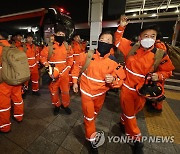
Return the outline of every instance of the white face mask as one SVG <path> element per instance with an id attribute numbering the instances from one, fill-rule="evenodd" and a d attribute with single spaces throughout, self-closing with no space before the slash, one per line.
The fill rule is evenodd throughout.
<path id="1" fill-rule="evenodd" d="M 141 43 L 141 45 L 145 48 L 150 48 L 155 42 L 155 40 L 151 38 L 144 38 L 146 39 L 142 39 L 140 43 Z"/>

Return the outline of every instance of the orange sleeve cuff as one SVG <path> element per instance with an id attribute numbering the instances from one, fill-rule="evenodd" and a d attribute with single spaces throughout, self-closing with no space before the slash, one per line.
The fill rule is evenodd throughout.
<path id="1" fill-rule="evenodd" d="M 126 27 L 123 27 L 119 25 L 118 27 L 118 31 L 124 31 Z"/>

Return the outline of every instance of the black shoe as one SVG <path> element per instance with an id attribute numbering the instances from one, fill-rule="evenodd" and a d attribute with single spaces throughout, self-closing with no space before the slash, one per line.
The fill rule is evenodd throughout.
<path id="1" fill-rule="evenodd" d="M 65 110 L 65 111 L 69 116 L 72 112 L 71 109 L 69 107 L 65 107 L 62 105 L 61 104 L 61 108 Z"/>
<path id="2" fill-rule="evenodd" d="M 118 124 L 122 133 L 125 134 L 125 128 L 124 123 L 123 125 L 120 121 Z"/>
<path id="3" fill-rule="evenodd" d="M 40 95 L 39 91 L 34 92 L 36 91 L 32 91 L 32 95 L 40 96 Z"/>
<path id="4" fill-rule="evenodd" d="M 22 93 L 22 98 L 25 99 L 27 95 L 27 93 L 25 91 L 23 95 Z"/>
<path id="5" fill-rule="evenodd" d="M 90 149 L 89 153 L 90 151 L 90 154 L 98 154 L 98 148 L 97 147 L 93 147 L 91 142 L 89 141 L 88 140 L 88 145 Z"/>
<path id="6" fill-rule="evenodd" d="M 143 150 L 144 144 L 141 142 L 137 141 L 134 143 L 134 147 L 133 154 L 144 154 Z"/>
<path id="7" fill-rule="evenodd" d="M 54 114 L 55 116 L 59 114 L 60 111 L 60 107 L 55 107 L 54 110 Z"/>

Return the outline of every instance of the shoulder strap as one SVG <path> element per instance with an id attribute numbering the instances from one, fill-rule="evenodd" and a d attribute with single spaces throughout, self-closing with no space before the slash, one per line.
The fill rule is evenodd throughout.
<path id="1" fill-rule="evenodd" d="M 68 54 L 70 51 L 70 49 L 68 44 L 65 40 L 63 43 L 67 51 Z"/>
<path id="2" fill-rule="evenodd" d="M 0 57 L 0 65 L 2 65 L 2 54 Z M 3 49 L 4 45 L 3 43 L 2 43 L 0 43 L 0 47 L 1 45 Z M 3 54 L 3 51 L 2 52 Z"/>
<path id="3" fill-rule="evenodd" d="M 23 50 L 26 54 L 27 50 L 27 47 L 25 43 L 23 45 Z"/>
<path id="4" fill-rule="evenodd" d="M 132 47 L 127 56 L 127 58 L 132 55 L 134 55 L 136 51 L 137 51 L 140 46 L 140 43 L 135 43 Z"/>
<path id="5" fill-rule="evenodd" d="M 51 43 L 48 44 L 48 50 L 49 48 L 48 53 L 48 61 L 49 61 L 53 53 L 53 44 Z"/>
<path id="6" fill-rule="evenodd" d="M 37 45 L 33 44 L 34 50 L 36 53 L 36 46 Z"/>
<path id="7" fill-rule="evenodd" d="M 161 49 L 159 49 L 157 48 L 154 58 L 154 62 L 153 67 L 154 71 L 153 71 L 154 73 L 157 69 L 165 53 L 166 52 Z"/>
<path id="8" fill-rule="evenodd" d="M 75 43 L 71 42 L 71 47 L 74 48 L 74 44 Z"/>
<path id="9" fill-rule="evenodd" d="M 3 48 L 4 44 L 2 43 L 0 43 L 0 47 L 1 45 Z"/>
<path id="10" fill-rule="evenodd" d="M 95 50 L 88 50 L 88 53 L 87 54 L 85 63 L 80 72 L 79 75 L 78 79 L 80 80 L 80 78 L 83 72 L 87 69 L 89 65 L 91 60 L 93 57 Z"/>

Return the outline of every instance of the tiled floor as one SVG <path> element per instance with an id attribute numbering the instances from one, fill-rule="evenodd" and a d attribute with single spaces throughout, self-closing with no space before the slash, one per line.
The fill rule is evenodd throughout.
<path id="1" fill-rule="evenodd" d="M 84 133 L 83 118 L 81 108 L 80 96 L 71 92 L 71 108 L 73 113 L 71 115 L 67 115 L 62 109 L 60 114 L 57 116 L 53 116 L 53 107 L 50 102 L 50 96 L 47 87 L 42 87 L 40 97 L 29 94 L 25 100 L 25 113 L 23 121 L 24 122 L 18 123 L 12 120 L 12 128 L 10 133 L 6 134 L 0 133 L 0 154 L 24 154 L 28 153 L 37 154 L 70 154 L 72 153 L 77 154 L 81 153 L 86 154 L 88 153 L 88 149 L 85 140 Z M 114 154 L 118 153 L 125 154 L 132 154 L 132 149 L 130 145 L 125 143 L 119 143 L 109 142 L 108 135 L 109 137 L 116 136 L 121 136 L 122 134 L 117 124 L 119 121 L 120 110 L 119 101 L 119 94 L 114 92 L 109 92 L 106 98 L 105 103 L 99 115 L 96 120 L 97 130 L 102 130 L 105 134 L 105 142 L 99 149 L 99 154 Z M 166 143 L 149 143 L 145 142 L 144 153 L 147 154 L 180 154 L 180 145 L 176 144 Z M 142 132 L 142 134 L 148 136 L 148 131 L 146 125 L 144 114 L 143 112 L 140 112 L 137 117 L 139 126 Z M 178 118 L 179 118 L 180 101 L 170 98 L 166 101 L 172 102 L 170 106 Z"/>

